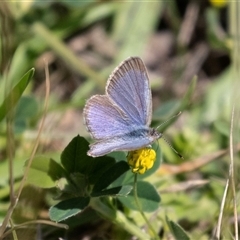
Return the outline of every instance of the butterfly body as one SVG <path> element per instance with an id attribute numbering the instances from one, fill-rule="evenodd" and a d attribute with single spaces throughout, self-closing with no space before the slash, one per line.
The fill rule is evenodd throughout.
<path id="1" fill-rule="evenodd" d="M 136 57 L 131 57 L 127 59 L 116 68 L 110 76 L 107 83 L 105 91 L 106 95 L 95 95 L 88 100 L 84 109 L 84 121 L 88 130 L 96 142 L 90 145 L 90 150 L 88 151 L 88 155 L 95 157 L 104 155 L 113 151 L 130 151 L 151 145 L 155 141 L 163 135 L 156 130 L 149 127 L 152 115 L 152 100 L 147 71 L 144 64 L 140 58 Z"/>

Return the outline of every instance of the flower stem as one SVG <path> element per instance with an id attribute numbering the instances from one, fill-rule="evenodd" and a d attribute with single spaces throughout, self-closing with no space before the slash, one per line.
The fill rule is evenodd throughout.
<path id="1" fill-rule="evenodd" d="M 133 188 L 135 201 L 140 213 L 144 219 L 148 227 L 151 231 L 154 236 L 154 239 L 158 239 L 158 240 L 160 239 L 157 233 L 147 218 L 142 210 L 142 208 L 138 198 L 137 189 L 137 175 L 139 174 L 135 173 L 134 176 L 134 184 Z"/>

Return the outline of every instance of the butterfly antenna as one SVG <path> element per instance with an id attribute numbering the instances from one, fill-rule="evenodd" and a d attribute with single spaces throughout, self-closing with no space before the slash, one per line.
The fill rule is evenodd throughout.
<path id="1" fill-rule="evenodd" d="M 163 140 L 167 143 L 172 150 L 182 159 L 184 159 L 182 155 L 175 149 L 174 149 L 167 139 L 163 137 L 165 136 L 162 135 Z"/>
<path id="2" fill-rule="evenodd" d="M 160 124 L 156 129 L 157 129 L 168 122 L 169 121 L 174 118 L 179 116 L 182 112 L 180 110 L 180 112 L 166 120 L 166 121 Z"/>

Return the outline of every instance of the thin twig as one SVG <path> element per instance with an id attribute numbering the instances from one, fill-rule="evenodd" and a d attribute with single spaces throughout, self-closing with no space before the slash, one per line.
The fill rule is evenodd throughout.
<path id="1" fill-rule="evenodd" d="M 217 225 L 216 229 L 216 233 L 215 235 L 217 240 L 220 240 L 221 228 L 222 219 L 223 215 L 223 212 L 226 200 L 227 193 L 229 185 L 229 179 L 227 179 L 227 180 L 223 196 L 221 204 L 219 216 Z M 213 239 L 215 239 L 214 237 Z"/>
<path id="2" fill-rule="evenodd" d="M 4 233 L 2 237 L 3 238 L 7 236 L 14 231 L 18 229 L 29 227 L 30 224 L 43 224 L 56 227 L 66 229 L 70 228 L 67 226 L 69 225 L 59 223 L 51 222 L 53 221 L 43 220 L 35 220 L 33 221 L 29 221 L 22 224 L 20 224 L 9 230 Z"/>
<path id="3" fill-rule="evenodd" d="M 235 239 L 237 240 L 238 238 L 238 218 L 237 211 L 236 192 L 234 178 L 234 168 L 233 149 L 233 129 L 234 109 L 234 104 L 233 106 L 231 119 L 230 134 L 230 149 L 229 147 L 230 153 L 230 161 L 229 172 L 229 176 L 227 180 L 223 196 L 221 204 L 217 227 L 216 232 L 216 238 L 219 240 L 220 238 L 221 230 L 221 226 L 223 214 L 224 206 L 225 206 L 226 198 L 229 186 L 229 182 L 231 183 L 233 198 L 234 217 L 235 223 Z"/>
<path id="4" fill-rule="evenodd" d="M 234 114 L 235 106 L 233 105 L 231 120 L 230 135 L 230 163 L 229 176 L 231 183 L 231 185 L 233 193 L 233 206 L 234 210 L 235 228 L 235 238 L 236 240 L 239 239 L 238 236 L 238 217 L 237 210 L 236 193 L 234 177 L 234 167 L 233 150 L 233 124 Z"/>

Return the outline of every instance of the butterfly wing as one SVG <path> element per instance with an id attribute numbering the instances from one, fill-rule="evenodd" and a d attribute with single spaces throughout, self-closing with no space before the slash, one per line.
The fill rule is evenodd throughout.
<path id="1" fill-rule="evenodd" d="M 97 140 L 101 140 L 110 138 L 114 138 L 116 136 L 127 134 L 133 130 L 133 126 L 134 124 L 122 110 L 111 101 L 107 95 L 95 95 L 88 100 L 85 106 L 83 113 L 86 126 L 88 130 L 91 134 L 93 138 Z"/>
<path id="2" fill-rule="evenodd" d="M 152 114 L 152 103 L 151 90 L 149 85 L 149 81 L 146 68 L 143 62 L 140 58 L 136 57 L 130 57 L 117 67 L 110 76 L 107 83 L 106 88 L 106 93 L 110 99 L 114 101 L 117 106 L 122 109 L 129 118 L 136 124 L 143 126 L 149 126 L 151 122 Z"/>
<path id="3" fill-rule="evenodd" d="M 114 71 L 108 80 L 106 88 L 106 95 L 96 95 L 88 100 L 84 109 L 84 119 L 88 130 L 92 135 L 96 142 L 90 145 L 90 149 L 87 154 L 95 157 L 107 154 L 113 151 L 128 151 L 140 148 L 150 144 L 151 142 L 157 138 L 152 139 L 149 135 L 149 129 L 152 113 L 152 106 L 151 91 L 149 86 L 149 82 L 145 66 L 140 58 L 134 57 L 126 60 L 117 68 Z"/>
<path id="4" fill-rule="evenodd" d="M 129 151 L 138 149 L 151 144 L 154 139 L 150 139 L 147 135 L 140 137 L 136 138 L 130 135 L 122 135 L 124 136 L 119 136 L 101 141 L 98 141 L 90 145 L 90 150 L 88 151 L 88 155 L 95 157 L 102 156 L 114 151 Z"/>

